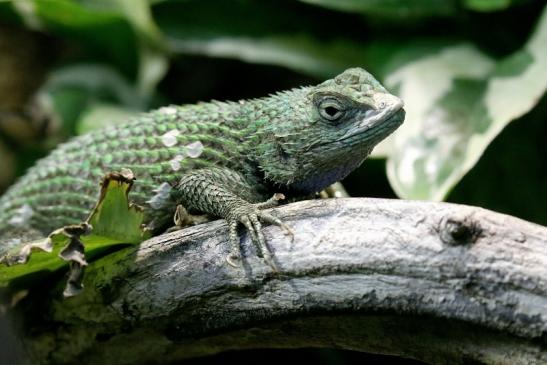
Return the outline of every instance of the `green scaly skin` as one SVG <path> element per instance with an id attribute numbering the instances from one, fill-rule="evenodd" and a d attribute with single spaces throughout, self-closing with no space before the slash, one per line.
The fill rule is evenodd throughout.
<path id="1" fill-rule="evenodd" d="M 316 86 L 293 89 L 263 98 L 233 102 L 212 102 L 193 105 L 165 107 L 139 116 L 125 124 L 111 127 L 75 138 L 59 147 L 29 170 L 0 200 L 0 249 L 0 253 L 15 242 L 10 232 L 32 231 L 46 234 L 59 227 L 80 222 L 86 218 L 98 197 L 98 183 L 106 173 L 128 167 L 138 177 L 129 198 L 144 207 L 148 226 L 158 231 L 168 225 L 178 204 L 182 204 L 188 211 L 206 213 L 226 219 L 230 226 L 231 254 L 228 261 L 234 265 L 239 258 L 237 224 L 243 223 L 266 256 L 260 221 L 281 225 L 280 220 L 260 210 L 273 204 L 283 196 L 277 195 L 266 203 L 260 204 L 275 193 L 298 198 L 318 192 L 343 178 L 362 163 L 374 146 L 394 131 L 404 120 L 403 102 L 387 92 L 375 78 L 363 69 L 353 68 Z"/>

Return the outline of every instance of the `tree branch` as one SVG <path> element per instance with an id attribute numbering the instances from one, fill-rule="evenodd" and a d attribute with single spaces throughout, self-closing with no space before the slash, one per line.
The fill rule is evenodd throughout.
<path id="1" fill-rule="evenodd" d="M 296 231 L 294 243 L 277 227 L 265 227 L 265 235 L 280 271 L 276 273 L 258 257 L 246 233 L 243 241 L 244 263 L 238 270 L 224 263 L 229 248 L 226 224 L 218 221 L 153 238 L 141 244 L 106 256 L 90 265 L 86 273 L 84 291 L 79 297 L 61 300 L 62 284 L 58 284 L 47 307 L 36 310 L 23 343 L 35 362 L 123 364 L 161 363 L 233 349 L 276 347 L 329 347 L 400 355 L 438 364 L 454 364 L 472 360 L 489 364 L 530 364 L 547 362 L 545 333 L 547 326 L 547 228 L 480 208 L 443 203 L 354 198 L 318 200 L 295 203 L 273 210 Z"/>

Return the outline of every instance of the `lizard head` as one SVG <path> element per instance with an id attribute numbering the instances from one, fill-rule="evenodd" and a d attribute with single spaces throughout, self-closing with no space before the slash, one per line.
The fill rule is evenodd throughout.
<path id="1" fill-rule="evenodd" d="M 360 68 L 351 68 L 339 75 L 316 86 L 297 89 L 271 96 L 264 105 L 275 117 L 270 119 L 258 129 L 257 133 L 262 136 L 260 145 L 256 147 L 256 160 L 268 180 L 280 185 L 285 185 L 297 191 L 310 193 L 321 190 L 327 186 L 343 178 L 362 163 L 376 145 L 390 134 L 403 122 L 405 114 L 402 100 L 388 92 L 371 74 Z"/>

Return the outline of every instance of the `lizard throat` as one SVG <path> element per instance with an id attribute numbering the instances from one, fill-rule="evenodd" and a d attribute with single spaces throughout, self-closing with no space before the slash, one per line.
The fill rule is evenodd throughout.
<path id="1" fill-rule="evenodd" d="M 319 192 L 332 184 L 343 179 L 344 178 L 361 164 L 365 160 L 364 159 L 355 159 L 346 163 L 346 164 L 337 166 L 327 171 L 316 171 L 304 179 L 293 183 L 288 186 L 288 190 L 295 193 L 308 195 Z"/>

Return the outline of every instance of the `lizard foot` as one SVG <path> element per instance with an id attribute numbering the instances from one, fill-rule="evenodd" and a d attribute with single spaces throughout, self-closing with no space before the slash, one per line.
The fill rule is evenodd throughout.
<path id="1" fill-rule="evenodd" d="M 243 224 L 250 234 L 251 239 L 258 249 L 258 256 L 263 257 L 268 264 L 274 271 L 278 271 L 269 249 L 268 249 L 264 235 L 262 231 L 262 225 L 260 221 L 267 223 L 276 225 L 284 229 L 287 234 L 293 239 L 294 235 L 293 231 L 284 223 L 278 218 L 268 213 L 261 211 L 261 209 L 269 208 L 277 205 L 279 201 L 285 198 L 283 194 L 274 194 L 274 196 L 267 201 L 262 203 L 245 205 L 235 209 L 232 214 L 232 216 L 228 221 L 230 231 L 229 236 L 231 251 L 226 259 L 228 264 L 234 267 L 239 267 L 241 260 L 241 252 L 239 239 L 237 229 L 239 223 Z"/>

